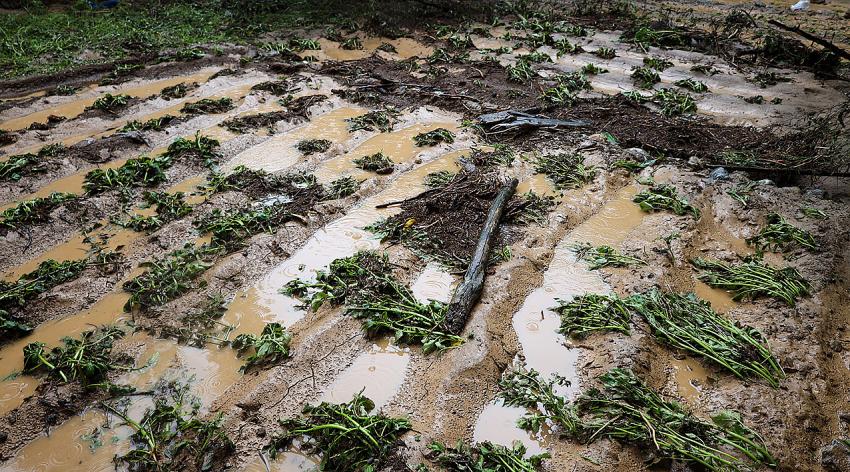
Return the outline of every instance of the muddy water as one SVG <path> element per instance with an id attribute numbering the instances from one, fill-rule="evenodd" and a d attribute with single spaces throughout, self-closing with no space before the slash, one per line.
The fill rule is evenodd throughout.
<path id="1" fill-rule="evenodd" d="M 516 194 L 522 194 L 531 191 L 539 195 L 547 196 L 556 195 L 557 191 L 552 184 L 544 174 L 533 174 L 519 183 L 516 190 Z"/>
<path id="2" fill-rule="evenodd" d="M 390 39 L 370 37 L 370 38 L 360 38 L 364 49 L 354 50 L 342 49 L 339 43 L 322 38 L 318 40 L 321 46 L 321 51 L 304 51 L 300 56 L 305 57 L 312 56 L 321 61 L 331 60 L 336 61 L 349 61 L 361 59 L 371 56 L 383 42 L 393 45 L 396 49 L 397 53 L 389 53 L 378 50 L 378 54 L 390 59 L 404 60 L 413 57 L 426 58 L 434 52 L 432 48 L 409 38 Z"/>
<path id="3" fill-rule="evenodd" d="M 50 114 L 72 118 L 80 114 L 101 95 L 93 96 L 87 93 L 86 96 L 45 109 L 0 123 L 0 128 L 8 130 L 18 130 L 23 129 L 35 122 L 45 122 Z M 101 93 L 126 94 L 134 97 L 143 98 L 157 94 L 165 87 L 176 85 L 182 82 L 204 82 L 211 76 L 220 69 L 216 68 L 207 68 L 190 75 L 173 77 L 166 79 L 148 82 L 138 85 L 127 84 L 116 87 L 105 87 Z"/>
<path id="4" fill-rule="evenodd" d="M 293 448 L 283 453 L 274 461 L 267 459 L 269 462 L 269 468 L 268 470 L 262 461 L 259 457 L 244 467 L 243 472 L 267 472 L 267 470 L 274 472 L 314 472 L 319 470 L 320 460 L 314 457 L 302 454 Z"/>
<path id="5" fill-rule="evenodd" d="M 106 415 L 101 411 L 92 409 L 70 419 L 44 436 L 25 446 L 13 460 L 0 470 L 5 471 L 61 471 L 72 470 L 102 471 L 115 470 L 112 457 L 129 451 L 128 437 L 133 433 L 129 427 L 117 425 L 119 421 L 110 415 L 110 423 L 106 423 Z M 117 383 L 136 387 L 140 391 L 151 390 L 161 378 L 174 379 L 190 382 L 192 392 L 207 406 L 239 377 L 238 368 L 242 365 L 230 349 L 201 349 L 185 346 L 178 346 L 174 341 L 153 339 L 144 334 L 138 333 L 131 336 L 130 341 L 145 345 L 145 351 L 140 357 L 140 365 L 144 365 L 150 358 L 158 359 L 154 365 L 139 372 L 128 373 L 120 378 Z M 152 402 L 150 397 L 135 397 L 129 410 L 130 417 L 138 421 Z M 92 442 L 83 437 L 99 429 L 102 446 L 92 449 Z"/>
<path id="6" fill-rule="evenodd" d="M 707 383 L 709 375 L 705 367 L 698 361 L 688 356 L 683 359 L 673 359 L 672 364 L 674 373 L 674 377 L 678 392 L 685 400 L 692 404 L 698 400 L 703 386 Z"/>
<path id="7" fill-rule="evenodd" d="M 374 175 L 373 172 L 365 171 L 356 167 L 353 160 L 362 157 L 382 152 L 387 156 L 397 165 L 406 163 L 415 158 L 418 153 L 426 148 L 416 146 L 413 137 L 419 134 L 433 130 L 440 127 L 448 129 L 454 133 L 458 128 L 455 122 L 435 122 L 437 123 L 417 124 L 389 133 L 381 133 L 369 139 L 348 153 L 321 166 L 315 173 L 316 177 L 323 182 L 328 182 L 341 177 L 350 176 L 362 180 Z"/>
<path id="8" fill-rule="evenodd" d="M 368 110 L 357 107 L 342 107 L 313 118 L 308 122 L 284 134 L 277 135 L 260 144 L 242 152 L 229 161 L 224 167 L 229 171 L 238 166 L 242 165 L 255 169 L 262 169 L 272 173 L 290 167 L 303 159 L 302 153 L 296 149 L 297 143 L 303 140 L 314 139 L 326 139 L 334 143 L 339 143 L 347 141 L 350 135 L 346 119 L 361 115 Z"/>
<path id="9" fill-rule="evenodd" d="M 356 393 L 363 391 L 363 395 L 373 400 L 378 408 L 382 407 L 397 393 L 405 378 L 405 373 L 410 361 L 410 349 L 391 345 L 387 339 L 380 339 L 354 360 L 352 364 L 339 375 L 323 394 L 320 400 L 335 403 L 341 403 L 350 401 Z"/>
<path id="10" fill-rule="evenodd" d="M 390 188 L 372 197 L 366 199 L 356 208 L 312 236 L 296 253 L 253 286 L 239 293 L 229 306 L 223 321 L 233 324 L 261 321 L 266 322 L 277 321 L 289 327 L 304 316 L 304 311 L 298 308 L 299 301 L 279 293 L 279 289 L 295 278 L 311 279 L 316 271 L 324 268 L 335 259 L 352 255 L 359 250 L 377 249 L 381 243 L 372 234 L 362 228 L 378 220 L 392 215 L 400 210 L 396 207 L 376 210 L 375 205 L 412 197 L 424 190 L 423 179 L 428 173 L 443 170 L 457 171 L 455 160 L 466 152 L 456 151 L 444 155 L 437 159 L 404 174 L 395 181 Z"/>
<path id="11" fill-rule="evenodd" d="M 421 301 L 434 300 L 446 303 L 450 300 L 454 288 L 458 282 L 458 279 L 441 268 L 439 264 L 430 261 L 411 286 L 411 290 L 416 299 Z"/>
<path id="12" fill-rule="evenodd" d="M 527 447 L 527 455 L 541 454 L 545 451 L 542 438 L 535 436 L 517 426 L 517 421 L 527 412 L 525 408 L 504 406 L 499 402 L 487 404 L 479 416 L 473 432 L 473 442 L 489 441 L 496 444 L 511 446 L 513 442 L 519 440 Z"/>

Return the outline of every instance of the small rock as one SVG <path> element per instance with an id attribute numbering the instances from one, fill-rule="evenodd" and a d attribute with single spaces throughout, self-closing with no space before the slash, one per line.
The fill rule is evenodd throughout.
<path id="1" fill-rule="evenodd" d="M 256 433 L 257 437 L 262 438 L 266 437 L 267 433 L 266 429 L 261 427 L 261 428 L 258 429 Z"/>
<path id="2" fill-rule="evenodd" d="M 828 445 L 821 449 L 821 463 L 827 471 L 836 472 L 850 470 L 850 447 L 846 444 L 836 438 Z"/>
<path id="3" fill-rule="evenodd" d="M 5 432 L 4 431 L 0 431 L 0 443 L 4 443 L 6 442 L 8 438 L 8 434 Z"/>
<path id="4" fill-rule="evenodd" d="M 709 179 L 711 181 L 728 180 L 729 175 L 725 168 L 721 167 L 717 167 L 710 172 Z"/>
<path id="5" fill-rule="evenodd" d="M 688 163 L 690 166 L 700 168 L 698 167 L 703 167 L 703 160 L 696 156 L 692 156 L 688 159 Z"/>
<path id="6" fill-rule="evenodd" d="M 764 179 L 757 181 L 757 185 L 764 186 L 775 186 L 775 184 L 772 180 L 768 179 Z"/>
<path id="7" fill-rule="evenodd" d="M 805 193 L 805 197 L 813 198 L 818 199 L 824 199 L 826 195 L 826 193 L 823 189 L 817 188 L 809 188 L 811 189 L 807 189 Z"/>
<path id="8" fill-rule="evenodd" d="M 625 151 L 635 157 L 640 159 L 644 161 L 651 159 L 650 154 L 646 151 L 640 148 L 629 148 L 625 150 Z"/>

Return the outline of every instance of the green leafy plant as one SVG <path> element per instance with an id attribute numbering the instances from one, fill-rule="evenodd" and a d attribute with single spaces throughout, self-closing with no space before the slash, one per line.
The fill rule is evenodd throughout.
<path id="1" fill-rule="evenodd" d="M 413 139 L 417 146 L 421 147 L 428 146 L 435 146 L 441 143 L 446 143 L 450 144 L 454 142 L 454 134 L 450 131 L 441 127 L 430 131 L 421 133 L 413 137 Z"/>
<path id="2" fill-rule="evenodd" d="M 530 63 L 527 61 L 519 60 L 514 64 L 504 67 L 507 74 L 507 79 L 512 82 L 525 83 L 533 78 L 538 76 L 537 72 L 533 70 Z"/>
<path id="3" fill-rule="evenodd" d="M 651 212 L 665 210 L 673 211 L 677 216 L 689 215 L 698 220 L 700 216 L 700 210 L 690 205 L 687 200 L 678 195 L 676 189 L 672 185 L 664 184 L 654 184 L 650 188 L 643 191 L 636 195 L 633 199 L 634 202 L 638 203 L 643 211 Z"/>
<path id="4" fill-rule="evenodd" d="M 615 249 L 606 245 L 594 247 L 588 243 L 582 244 L 578 243 L 572 247 L 578 258 L 588 263 L 590 271 L 606 267 L 626 267 L 634 265 L 646 265 L 646 262 L 638 258 L 622 254 Z"/>
<path id="5" fill-rule="evenodd" d="M 335 180 L 325 187 L 323 199 L 326 200 L 333 200 L 343 198 L 353 194 L 359 189 L 362 182 L 350 176 L 346 176 Z"/>
<path id="6" fill-rule="evenodd" d="M 0 215 L 0 228 L 16 229 L 25 224 L 41 223 L 47 221 L 51 212 L 60 206 L 68 202 L 74 201 L 78 198 L 77 194 L 54 192 L 46 197 L 41 197 L 23 201 L 20 203 L 3 211 Z"/>
<path id="7" fill-rule="evenodd" d="M 768 296 L 784 301 L 790 306 L 795 305 L 796 298 L 810 294 L 810 285 L 799 273 L 796 269 L 789 267 L 779 269 L 772 267 L 757 259 L 746 260 L 739 264 L 735 264 L 698 258 L 691 261 L 693 265 L 703 271 L 697 276 L 700 280 L 713 287 L 731 291 L 734 300 L 753 299 L 763 296 Z"/>
<path id="8" fill-rule="evenodd" d="M 346 50 L 362 50 L 363 46 L 362 42 L 359 38 L 355 37 L 350 38 L 346 39 L 340 43 L 340 48 Z"/>
<path id="9" fill-rule="evenodd" d="M 438 188 L 442 187 L 446 185 L 452 180 L 453 180 L 456 174 L 452 172 L 444 170 L 430 173 L 425 177 L 424 182 L 425 186 L 431 188 Z"/>
<path id="10" fill-rule="evenodd" d="M 803 215 L 810 218 L 819 219 L 827 219 L 827 214 L 821 210 L 816 208 L 810 207 L 803 207 L 799 209 Z"/>
<path id="11" fill-rule="evenodd" d="M 810 232 L 794 226 L 789 223 L 781 216 L 776 213 L 770 213 L 767 217 L 767 223 L 756 236 L 746 239 L 747 243 L 755 247 L 758 251 L 787 252 L 795 247 L 799 247 L 810 250 L 816 250 L 818 246 L 817 242 Z"/>
<path id="12" fill-rule="evenodd" d="M 160 391 L 155 398 L 153 407 L 147 409 L 139 421 L 132 419 L 128 413 L 108 403 L 103 403 L 105 408 L 122 419 L 124 424 L 132 428 L 133 433 L 130 439 L 132 449 L 125 454 L 115 458 L 116 464 L 125 464 L 131 472 L 183 470 L 212 470 L 215 464 L 220 463 L 234 450 L 234 445 L 223 429 L 223 417 L 220 412 L 210 420 L 202 419 L 200 410 L 201 404 L 199 400 L 191 396 L 188 385 L 170 383 L 159 387 Z"/>
<path id="13" fill-rule="evenodd" d="M 265 232 L 271 233 L 274 229 L 286 222 L 298 218 L 288 208 L 285 203 L 262 206 L 258 208 L 251 208 L 237 209 L 226 212 L 216 209 L 195 222 L 195 225 L 201 233 L 210 233 L 212 237 L 212 243 L 227 248 L 231 250 L 239 246 L 249 237 Z"/>
<path id="14" fill-rule="evenodd" d="M 117 168 L 95 169 L 85 175 L 83 187 L 88 194 L 96 194 L 119 188 L 142 187 L 150 187 L 160 184 L 167 179 L 165 171 L 173 165 L 173 158 L 164 155 L 154 157 L 144 156 L 127 160 L 123 165 Z"/>
<path id="15" fill-rule="evenodd" d="M 616 52 L 613 48 L 605 47 L 600 47 L 593 52 L 593 54 L 602 59 L 606 59 L 608 60 L 612 59 L 616 56 Z"/>
<path id="16" fill-rule="evenodd" d="M 252 334 L 241 334 L 233 340 L 232 346 L 241 353 L 250 350 L 254 351 L 246 360 L 244 365 L 240 370 L 244 372 L 256 366 L 275 364 L 280 362 L 290 357 L 290 348 L 291 336 L 280 323 L 273 322 L 265 325 L 259 337 Z"/>
<path id="17" fill-rule="evenodd" d="M 590 90 L 591 86 L 589 80 L 583 72 L 573 72 L 566 74 L 562 74 L 555 77 L 556 82 L 556 86 L 545 90 L 540 98 L 545 102 L 555 105 L 572 105 L 577 98 L 577 94 L 584 90 Z"/>
<path id="18" fill-rule="evenodd" d="M 355 166 L 364 170 L 372 171 L 378 174 L 388 174 L 392 172 L 394 168 L 394 164 L 392 160 L 382 152 L 379 152 L 374 154 L 360 157 L 353 160 Z"/>
<path id="19" fill-rule="evenodd" d="M 0 180 L 5 180 L 18 181 L 24 176 L 45 172 L 48 167 L 45 162 L 45 158 L 56 157 L 64 150 L 64 146 L 60 144 L 55 144 L 42 147 L 36 154 L 28 153 L 11 156 L 4 161 L 0 162 Z"/>
<path id="20" fill-rule="evenodd" d="M 9 314 L 7 311 L 0 309 L 0 341 L 4 341 L 22 336 L 30 333 L 33 329 L 31 326 Z"/>
<path id="21" fill-rule="evenodd" d="M 166 152 L 161 156 L 170 158 L 174 160 L 190 158 L 203 162 L 206 167 L 213 167 L 220 157 L 217 151 L 220 145 L 219 140 L 202 135 L 199 130 L 191 139 L 179 137 L 169 145 Z"/>
<path id="22" fill-rule="evenodd" d="M 696 112 L 697 108 L 696 103 L 690 94 L 681 92 L 674 89 L 666 88 L 656 90 L 651 99 L 651 101 L 661 107 L 661 113 L 666 116 L 674 116 Z"/>
<path id="23" fill-rule="evenodd" d="M 662 343 L 700 356 L 726 369 L 739 378 L 754 377 L 762 378 L 774 387 L 778 387 L 780 379 L 784 378 L 784 373 L 777 360 L 771 352 L 766 339 L 758 330 L 735 322 L 715 312 L 708 302 L 698 299 L 695 294 L 663 293 L 657 290 L 652 290 L 646 293 L 629 297 L 626 301 L 629 308 L 646 320 L 655 338 Z"/>
<path id="24" fill-rule="evenodd" d="M 573 406 L 563 397 L 556 394 L 556 388 L 560 386 L 569 386 L 570 382 L 563 377 L 554 374 L 548 382 L 534 369 L 529 370 L 519 367 L 505 372 L 499 382 L 499 390 L 498 397 L 508 406 L 519 407 L 537 411 L 533 412 L 529 411 L 518 420 L 518 426 L 522 429 L 534 432 L 539 432 L 542 426 L 548 422 L 557 425 L 563 435 L 570 436 L 576 435 L 580 428 L 580 423 Z"/>
<path id="25" fill-rule="evenodd" d="M 350 132 L 361 130 L 387 132 L 391 132 L 395 119 L 392 113 L 385 111 L 373 111 L 353 118 L 345 119 L 349 123 L 348 128 Z"/>
<path id="26" fill-rule="evenodd" d="M 691 78 L 676 80 L 674 84 L 679 87 L 684 88 L 693 92 L 698 93 L 704 93 L 708 91 L 708 87 L 705 83 L 695 80 Z"/>
<path id="27" fill-rule="evenodd" d="M 586 166 L 583 162 L 584 158 L 578 154 L 559 153 L 546 155 L 537 156 L 531 160 L 536 172 L 545 174 L 558 190 L 569 189 L 574 189 L 579 188 L 593 181 L 596 174 L 596 168 L 593 166 Z"/>
<path id="28" fill-rule="evenodd" d="M 202 99 L 196 102 L 188 103 L 184 104 L 180 111 L 182 113 L 191 115 L 200 114 L 217 114 L 226 112 L 234 108 L 233 100 L 229 97 L 223 97 L 218 99 L 206 98 Z"/>
<path id="29" fill-rule="evenodd" d="M 631 318 L 631 314 L 625 302 L 615 295 L 610 296 L 594 294 L 586 294 L 575 298 L 568 302 L 558 300 L 558 305 L 551 309 L 561 316 L 561 325 L 557 332 L 577 338 L 583 338 L 596 331 L 615 331 L 629 334 L 630 330 L 629 326 Z"/>
<path id="30" fill-rule="evenodd" d="M 91 388 L 108 385 L 107 376 L 111 371 L 118 369 L 128 370 L 128 366 L 114 362 L 110 356 L 114 341 L 123 337 L 124 332 L 115 327 L 104 326 L 96 329 L 86 331 L 77 339 L 67 337 L 62 339 L 62 345 L 55 347 L 49 351 L 45 350 L 46 344 L 39 342 L 28 343 L 24 348 L 24 360 L 23 373 L 28 374 L 43 373 L 52 378 L 58 379 L 65 383 L 79 380 L 86 388 Z"/>
<path id="31" fill-rule="evenodd" d="M 655 83 L 660 82 L 660 77 L 657 71 L 648 67 L 633 67 L 631 75 L 634 84 L 643 89 L 651 89 Z"/>
<path id="32" fill-rule="evenodd" d="M 571 42 L 566 38 L 561 38 L 552 42 L 552 46 L 557 52 L 558 57 L 569 54 L 577 54 L 585 51 L 581 46 L 580 46 Z"/>
<path id="33" fill-rule="evenodd" d="M 447 471 L 456 472 L 531 472 L 541 469 L 542 461 L 549 457 L 548 453 L 533 455 L 527 459 L 525 457 L 527 449 L 520 441 L 514 441 L 511 448 L 486 441 L 470 447 L 459 440 L 455 447 L 450 447 L 438 442 L 433 442 L 428 446 L 429 452 L 428 456 Z"/>
<path id="34" fill-rule="evenodd" d="M 731 196 L 734 200 L 738 201 L 745 209 L 748 204 L 751 192 L 758 184 L 757 182 L 750 181 L 743 184 L 740 184 L 733 187 L 726 191 L 727 194 Z"/>
<path id="35" fill-rule="evenodd" d="M 658 71 L 663 71 L 673 66 L 672 62 L 666 59 L 659 57 L 643 57 L 643 63 L 645 66 Z"/>
<path id="36" fill-rule="evenodd" d="M 160 92 L 160 96 L 166 100 L 177 99 L 185 97 L 188 93 L 191 87 L 185 83 L 180 83 L 175 85 L 164 87 Z"/>
<path id="37" fill-rule="evenodd" d="M 316 406 L 308 405 L 304 407 L 301 417 L 279 421 L 283 431 L 275 435 L 267 449 L 274 458 L 278 450 L 289 447 L 295 439 L 303 439 L 298 446 L 306 453 L 321 453 L 320 470 L 354 471 L 369 471 L 380 470 L 388 458 L 400 443 L 399 438 L 413 427 L 407 419 L 388 417 L 382 414 L 370 414 L 376 407 L 371 400 L 357 393 L 351 401 L 340 404 L 322 403 Z"/>
<path id="38" fill-rule="evenodd" d="M 157 230 L 167 223 L 184 217 L 192 212 L 192 207 L 185 202 L 183 191 L 172 194 L 164 192 L 145 192 L 143 198 L 148 206 L 156 205 L 156 215 L 151 216 L 133 215 L 126 221 L 119 224 L 139 232 L 151 232 Z"/>
<path id="39" fill-rule="evenodd" d="M 46 292 L 56 286 L 77 278 L 88 266 L 89 262 L 85 259 L 79 260 L 70 260 L 59 262 L 53 259 L 49 259 L 40 263 L 35 270 L 21 276 L 14 282 L 0 281 L 0 310 L 6 310 L 16 307 L 23 306 L 28 302 L 34 299 L 39 295 Z"/>
<path id="40" fill-rule="evenodd" d="M 120 127 L 119 132 L 138 131 L 160 131 L 177 118 L 172 115 L 166 114 L 165 116 L 150 119 L 145 122 L 142 122 L 135 120 L 130 121 L 121 128 Z"/>
<path id="41" fill-rule="evenodd" d="M 129 95 L 123 94 L 114 95 L 107 93 L 94 101 L 91 106 L 87 107 L 87 109 L 100 110 L 108 112 L 113 112 L 126 106 L 131 98 Z"/>
<path id="42" fill-rule="evenodd" d="M 582 67 L 581 72 L 587 75 L 596 75 L 605 73 L 609 72 L 608 69 L 603 68 L 596 65 L 592 63 L 589 63 Z"/>
<path id="43" fill-rule="evenodd" d="M 183 248 L 174 251 L 162 258 L 141 265 L 147 269 L 144 273 L 124 283 L 121 287 L 131 295 L 123 307 L 126 312 L 136 308 L 147 308 L 161 305 L 179 296 L 193 288 L 192 283 L 196 278 L 212 266 L 212 261 L 221 254 L 222 248 L 215 245 L 206 245 L 196 246 L 188 242 Z"/>
<path id="44" fill-rule="evenodd" d="M 332 143 L 331 141 L 324 139 L 312 139 L 308 140 L 302 140 L 297 143 L 296 147 L 303 155 L 308 156 L 317 153 L 325 152 L 331 147 Z"/>

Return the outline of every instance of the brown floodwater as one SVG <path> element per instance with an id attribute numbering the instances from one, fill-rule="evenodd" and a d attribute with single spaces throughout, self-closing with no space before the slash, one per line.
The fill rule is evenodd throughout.
<path id="1" fill-rule="evenodd" d="M 542 435 L 534 435 L 517 427 L 517 421 L 527 412 L 525 408 L 506 406 L 498 400 L 486 405 L 478 418 L 473 431 L 473 442 L 489 441 L 493 443 L 510 447 L 514 441 L 521 441 L 527 448 L 526 456 L 540 454 L 546 452 Z"/>
<path id="2" fill-rule="evenodd" d="M 703 386 L 707 383 L 709 374 L 701 362 L 690 357 L 686 357 L 680 360 L 678 359 L 673 359 L 672 364 L 675 382 L 679 393 L 686 401 L 693 404 L 698 400 Z"/>
<path id="3" fill-rule="evenodd" d="M 410 361 L 411 352 L 409 348 L 391 345 L 388 339 L 382 338 L 373 343 L 362 353 L 343 371 L 323 393 L 319 401 L 325 401 L 333 403 L 342 403 L 350 401 L 355 394 L 362 391 L 364 395 L 373 401 L 378 409 L 384 405 L 397 394 L 405 378 L 405 374 Z"/>

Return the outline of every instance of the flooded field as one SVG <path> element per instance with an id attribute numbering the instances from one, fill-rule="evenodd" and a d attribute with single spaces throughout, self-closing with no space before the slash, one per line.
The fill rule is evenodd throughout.
<path id="1" fill-rule="evenodd" d="M 0 132 L 0 472 L 87 470 L 388 471 L 849 470 L 850 320 L 850 154 L 848 60 L 821 56 L 823 46 L 765 25 L 785 14 L 784 4 L 764 2 L 752 16 L 720 0 L 685 9 L 682 3 L 535 10 L 514 1 L 490 21 L 437 20 L 397 31 L 323 23 L 268 35 L 256 44 L 202 49 L 189 59 L 144 63 L 125 74 L 1 82 Z M 479 259 L 485 275 L 480 296 L 455 330 L 451 320 Z M 850 6 L 838 1 L 808 10 L 801 25 L 833 27 Z M 492 222 L 490 252 L 478 258 L 479 237 Z M 782 33 L 782 54 L 758 41 Z"/>

